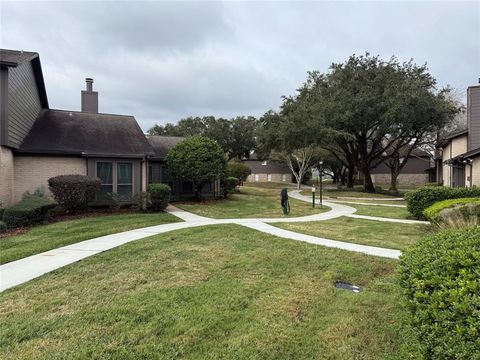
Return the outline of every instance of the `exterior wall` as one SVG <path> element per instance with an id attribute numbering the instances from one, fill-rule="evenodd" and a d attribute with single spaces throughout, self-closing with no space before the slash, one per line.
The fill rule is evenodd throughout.
<path id="1" fill-rule="evenodd" d="M 270 174 L 264 173 L 252 173 L 247 177 L 246 182 L 269 182 L 267 181 L 275 182 L 284 182 L 291 183 L 292 174 L 290 173 L 274 173 Z M 270 181 L 269 178 L 269 174 L 270 176 Z M 285 177 L 285 181 L 283 180 Z"/>
<path id="2" fill-rule="evenodd" d="M 40 112 L 42 107 L 31 61 L 26 61 L 17 67 L 9 69 L 8 78 L 8 92 L 7 139 L 7 145 L 14 148 L 18 148 L 25 138 Z"/>
<path id="3" fill-rule="evenodd" d="M 6 147 L 0 146 L 0 202 L 2 203 L 2 207 L 7 207 L 13 204 L 14 181 L 14 158 L 11 150 Z"/>
<path id="4" fill-rule="evenodd" d="M 397 182 L 398 185 L 418 185 L 427 184 L 429 179 L 427 173 L 421 174 L 410 174 L 406 173 L 406 174 L 403 173 L 398 175 Z M 374 184 L 390 184 L 391 178 L 391 174 L 372 174 L 372 180 Z"/>
<path id="5" fill-rule="evenodd" d="M 480 157 L 476 157 L 478 158 L 474 158 L 472 164 L 471 162 L 472 167 L 472 171 L 471 176 L 472 177 L 471 181 L 471 185 L 475 186 L 480 187 Z M 470 170 L 468 165 L 467 168 L 467 176 L 470 176 Z M 470 184 L 470 182 L 466 181 L 466 184 Z"/>
<path id="6" fill-rule="evenodd" d="M 443 185 L 451 187 L 453 175 L 453 170 L 451 166 L 443 163 L 449 159 L 467 152 L 467 147 L 468 135 L 464 135 L 452 139 L 450 143 L 443 148 L 442 159 L 442 163 Z"/>
<path id="7" fill-rule="evenodd" d="M 468 151 L 480 148 L 480 86 L 473 86 L 468 88 L 467 93 L 467 121 L 469 130 Z"/>
<path id="8" fill-rule="evenodd" d="M 14 165 L 14 202 L 20 201 L 24 192 L 28 191 L 33 192 L 39 187 L 43 185 L 48 194 L 49 193 L 47 180 L 52 177 L 60 175 L 75 174 L 86 175 L 87 171 L 86 160 L 82 158 L 70 157 L 36 156 L 15 156 Z"/>

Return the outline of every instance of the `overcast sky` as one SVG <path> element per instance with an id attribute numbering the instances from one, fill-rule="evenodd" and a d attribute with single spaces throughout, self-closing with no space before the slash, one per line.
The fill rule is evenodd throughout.
<path id="1" fill-rule="evenodd" d="M 480 2 L 180 2 L 0 2 L 0 32 L 1 48 L 35 51 L 40 54 L 50 106 L 59 109 L 80 110 L 80 90 L 84 88 L 84 77 L 94 77 L 94 89 L 99 91 L 100 112 L 134 115 L 145 131 L 156 123 L 175 122 L 184 117 L 210 115 L 229 117 L 240 115 L 259 116 L 269 109 L 278 109 L 282 95 L 292 95 L 306 78 L 306 72 L 313 69 L 326 72 L 331 62 L 342 62 L 354 53 L 361 54 L 367 51 L 387 59 L 394 54 L 404 61 L 412 58 L 419 64 L 427 63 L 439 86 L 452 85 L 465 98 L 465 87 L 476 84 L 480 74 Z"/>

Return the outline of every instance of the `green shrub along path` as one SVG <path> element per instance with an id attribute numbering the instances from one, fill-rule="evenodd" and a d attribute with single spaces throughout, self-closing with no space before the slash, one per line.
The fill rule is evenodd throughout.
<path id="1" fill-rule="evenodd" d="M 236 225 L 220 225 L 183 230 L 155 236 L 125 245 L 48 274 L 0 294 L 1 350 L 3 359 L 52 358 L 111 358 L 134 359 L 141 358 L 304 359 L 325 358 L 334 359 L 404 359 L 419 358 L 416 340 L 405 325 L 406 313 L 399 304 L 401 292 L 398 287 L 395 269 L 397 261 L 282 239 Z M 365 287 L 365 292 L 355 293 L 333 287 L 335 280 L 342 280 Z"/>
<path id="2" fill-rule="evenodd" d="M 53 249 L 85 240 L 133 229 L 162 224 L 181 221 L 178 218 L 167 213 L 132 213 L 128 214 L 98 216 L 66 221 L 45 225 L 38 226 L 30 229 L 25 234 L 4 237 L 0 239 L 0 263 L 2 264 Z"/>
<path id="3" fill-rule="evenodd" d="M 292 231 L 325 238 L 373 246 L 403 250 L 408 246 L 413 244 L 431 232 L 431 225 L 391 223 L 344 217 L 340 217 L 334 219 L 314 222 L 276 223 L 275 226 Z"/>
<path id="4" fill-rule="evenodd" d="M 222 200 L 185 203 L 175 203 L 177 207 L 201 216 L 220 219 L 235 218 L 255 218 L 284 217 L 280 203 L 280 189 L 287 185 L 276 183 L 276 189 L 266 188 L 263 184 L 258 186 L 242 186 L 239 193 L 233 194 L 228 199 Z M 330 210 L 331 209 L 325 206 L 321 210 L 318 205 L 314 210 L 309 203 L 290 198 L 289 200 L 291 211 L 288 217 L 294 217 L 311 215 Z"/>

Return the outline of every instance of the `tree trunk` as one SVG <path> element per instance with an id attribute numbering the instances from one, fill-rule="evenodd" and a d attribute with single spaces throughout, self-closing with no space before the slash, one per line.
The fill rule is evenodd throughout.
<path id="1" fill-rule="evenodd" d="M 396 169 L 392 168 L 391 169 L 391 177 L 390 186 L 389 190 L 393 192 L 398 192 L 397 185 L 397 181 L 399 173 Z"/>
<path id="2" fill-rule="evenodd" d="M 350 167 L 348 168 L 347 181 L 347 188 L 353 188 L 354 186 L 354 167 Z"/>
<path id="3" fill-rule="evenodd" d="M 368 193 L 375 193 L 375 188 L 373 183 L 372 180 L 369 167 L 367 166 L 365 166 L 362 172 L 364 176 L 364 191 Z"/>

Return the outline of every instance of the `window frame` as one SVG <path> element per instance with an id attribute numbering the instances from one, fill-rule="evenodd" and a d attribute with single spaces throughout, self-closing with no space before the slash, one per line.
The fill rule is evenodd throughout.
<path id="1" fill-rule="evenodd" d="M 98 163 L 108 163 L 112 164 L 112 193 L 118 194 L 118 163 L 125 164 L 131 164 L 131 179 L 132 177 L 131 188 L 132 188 L 131 197 L 124 200 L 121 202 L 129 202 L 133 198 L 135 191 L 135 184 L 136 186 L 135 177 L 135 165 L 134 161 L 128 160 L 119 160 L 103 159 L 99 159 L 94 161 L 95 177 L 96 178 L 100 179 L 98 175 Z M 96 195 L 96 201 L 102 202 L 105 199 L 99 199 Z M 119 184 L 122 185 L 131 185 L 129 184 Z M 111 185 L 109 184 L 100 184 L 103 185 Z"/>

